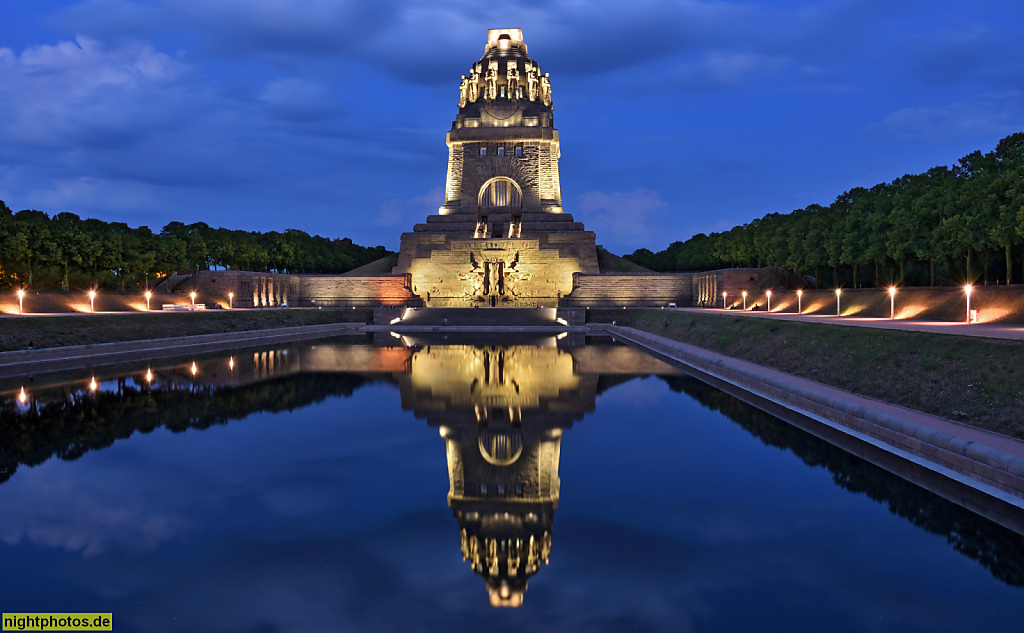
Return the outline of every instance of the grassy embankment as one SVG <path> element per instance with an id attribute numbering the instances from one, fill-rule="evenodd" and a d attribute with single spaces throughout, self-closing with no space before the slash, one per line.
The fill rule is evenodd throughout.
<path id="1" fill-rule="evenodd" d="M 28 349 L 30 342 L 33 347 L 52 347 L 231 332 L 346 322 L 370 323 L 373 313 L 368 309 L 294 309 L 228 310 L 190 313 L 167 312 L 55 316 L 0 317 L 0 351 Z"/>
<path id="2" fill-rule="evenodd" d="M 1024 438 L 1024 341 L 1017 341 L 748 318 L 739 316 L 705 314 L 659 310 L 592 310 L 588 320 L 625 325 L 831 385 L 848 391 L 1019 438 Z"/>

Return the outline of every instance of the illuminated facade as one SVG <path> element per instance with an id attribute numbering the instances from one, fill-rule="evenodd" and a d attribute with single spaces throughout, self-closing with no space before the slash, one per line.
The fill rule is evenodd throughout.
<path id="1" fill-rule="evenodd" d="M 447 136 L 449 156 L 444 205 L 411 233 L 403 234 L 399 258 L 393 274 L 411 274 L 411 290 L 430 306 L 465 307 L 481 306 L 530 307 L 540 305 L 553 306 L 573 289 L 573 273 L 598 274 L 595 236 L 563 212 L 558 169 L 560 152 L 559 135 L 554 126 L 550 78 L 528 54 L 520 29 L 489 30 L 484 56 L 471 66 L 469 76 L 462 76 L 459 91 L 459 111 Z"/>

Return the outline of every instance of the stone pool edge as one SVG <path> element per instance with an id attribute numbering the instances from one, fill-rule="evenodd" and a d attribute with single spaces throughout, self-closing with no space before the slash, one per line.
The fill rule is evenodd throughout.
<path id="1" fill-rule="evenodd" d="M 1020 533 L 1024 530 L 1024 442 L 964 426 L 963 433 L 972 439 L 939 430 L 921 422 L 934 421 L 935 426 L 963 426 L 940 418 L 877 401 L 822 384 L 629 327 L 604 324 L 590 324 L 594 334 L 605 333 L 693 373 L 734 396 L 767 410 L 778 417 L 931 491 Z M 984 440 L 1011 449 L 1013 453 L 986 444 Z"/>

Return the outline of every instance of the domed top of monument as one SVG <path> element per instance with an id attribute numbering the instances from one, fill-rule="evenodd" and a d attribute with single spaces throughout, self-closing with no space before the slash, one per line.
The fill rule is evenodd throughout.
<path id="1" fill-rule="evenodd" d="M 553 127 L 550 76 L 541 72 L 540 65 L 528 56 L 521 29 L 490 29 L 483 57 L 471 66 L 469 75 L 463 75 L 460 82 L 459 113 L 452 128 L 528 126 Z"/>

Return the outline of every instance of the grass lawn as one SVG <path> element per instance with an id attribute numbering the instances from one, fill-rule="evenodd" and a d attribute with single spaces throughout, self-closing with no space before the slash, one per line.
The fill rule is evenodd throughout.
<path id="1" fill-rule="evenodd" d="M 200 311 L 192 313 L 166 312 L 54 316 L 0 317 L 0 351 L 21 350 L 31 346 L 39 348 L 126 341 L 171 337 L 347 322 L 370 323 L 373 313 L 368 309 L 334 308 L 330 309 L 279 309 Z"/>
<path id="2" fill-rule="evenodd" d="M 1015 437 L 1024 438 L 1024 341 L 1019 341 L 772 320 L 660 310 L 591 310 L 588 321 L 625 325 L 837 387 L 866 396 Z"/>

